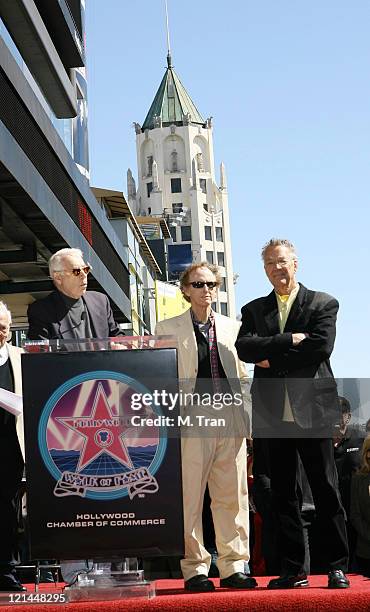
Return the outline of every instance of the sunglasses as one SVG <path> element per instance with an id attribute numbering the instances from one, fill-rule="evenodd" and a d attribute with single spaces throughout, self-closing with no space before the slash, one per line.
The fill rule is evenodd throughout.
<path id="1" fill-rule="evenodd" d="M 62 270 L 62 272 L 71 274 L 76 277 L 80 276 L 81 272 L 84 272 L 85 275 L 87 275 L 91 272 L 92 268 L 90 265 L 86 265 L 86 266 L 79 268 L 74 268 L 71 270 Z"/>
<path id="2" fill-rule="evenodd" d="M 209 281 L 211 282 L 198 281 L 194 281 L 196 282 L 192 282 L 188 283 L 194 288 L 199 289 L 205 288 L 204 287 L 206 284 L 207 288 L 212 290 L 213 289 L 218 286 L 218 283 L 217 282 Z"/>

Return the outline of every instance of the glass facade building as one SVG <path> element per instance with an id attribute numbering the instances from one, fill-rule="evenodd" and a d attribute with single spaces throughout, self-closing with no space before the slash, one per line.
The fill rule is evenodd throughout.
<path id="1" fill-rule="evenodd" d="M 92 193 L 89 183 L 87 117 L 87 89 L 85 75 L 84 26 L 84 0 L 14 0 L 0 3 L 0 240 L 2 248 L 0 263 L 0 298 L 10 306 L 13 316 L 14 327 L 20 330 L 27 328 L 27 306 L 53 289 L 48 269 L 48 260 L 53 252 L 65 247 L 80 248 L 94 269 L 89 281 L 89 288 L 106 293 L 110 299 L 116 321 L 123 324 L 131 322 L 130 281 L 128 254 L 110 224 L 109 220 Z"/>

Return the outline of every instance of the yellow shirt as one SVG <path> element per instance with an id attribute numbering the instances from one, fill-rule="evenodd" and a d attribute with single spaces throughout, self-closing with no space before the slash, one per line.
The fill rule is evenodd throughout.
<path id="1" fill-rule="evenodd" d="M 296 298 L 300 288 L 299 283 L 297 286 L 289 295 L 280 295 L 275 292 L 277 300 L 278 309 L 279 313 L 279 324 L 280 332 L 283 333 L 291 308 Z M 285 390 L 285 399 L 284 406 L 283 421 L 288 422 L 294 422 L 294 416 L 291 407 L 288 395 L 287 390 Z"/>
<path id="2" fill-rule="evenodd" d="M 289 295 L 280 295 L 275 292 L 275 296 L 276 295 L 279 314 L 279 324 L 280 332 L 283 333 L 285 326 L 287 320 L 292 306 L 296 298 L 300 288 L 299 284 L 295 287 Z"/>

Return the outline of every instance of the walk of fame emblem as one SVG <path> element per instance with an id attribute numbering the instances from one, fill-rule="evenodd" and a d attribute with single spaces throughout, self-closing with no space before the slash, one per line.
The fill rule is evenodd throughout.
<path id="1" fill-rule="evenodd" d="M 139 382 L 125 375 L 111 371 L 99 371 L 79 375 L 68 381 L 56 390 L 44 406 L 39 423 L 38 440 L 41 455 L 45 465 L 56 481 L 54 496 L 59 497 L 74 495 L 96 500 L 116 499 L 127 496 L 132 499 L 136 496 L 156 493 L 160 488 L 154 476 L 161 464 L 165 453 L 167 440 L 162 427 L 138 428 L 131 425 L 131 396 L 135 393 L 148 393 L 147 389 Z M 160 413 L 151 408 L 145 408 L 147 417 L 156 417 Z"/>

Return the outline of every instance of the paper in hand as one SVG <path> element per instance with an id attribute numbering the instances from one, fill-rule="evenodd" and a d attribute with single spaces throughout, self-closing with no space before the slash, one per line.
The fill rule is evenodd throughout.
<path id="1" fill-rule="evenodd" d="M 22 414 L 23 410 L 23 403 L 22 396 L 16 394 L 4 389 L 0 388 L 0 407 L 13 415 L 18 416 Z"/>

